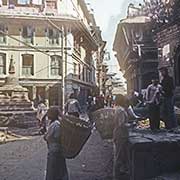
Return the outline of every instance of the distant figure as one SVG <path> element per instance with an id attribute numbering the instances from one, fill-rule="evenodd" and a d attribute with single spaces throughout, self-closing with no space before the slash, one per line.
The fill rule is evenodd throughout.
<path id="1" fill-rule="evenodd" d="M 68 113 L 68 115 L 72 115 L 76 117 L 80 117 L 78 116 L 82 113 L 80 105 L 78 100 L 77 99 L 76 95 L 73 93 L 72 93 L 67 101 L 65 105 L 65 113 Z"/>
<path id="2" fill-rule="evenodd" d="M 113 133 L 113 138 L 115 150 L 114 159 L 114 169 L 113 167 L 114 175 L 114 180 L 121 180 L 126 179 L 126 178 L 128 175 L 129 166 L 128 162 L 128 149 L 127 149 L 129 133 L 128 134 L 128 129 L 127 125 L 128 121 L 128 115 L 126 111 L 126 110 L 128 106 L 126 98 L 122 95 L 120 94 L 116 96 L 115 101 L 116 107 L 114 119 L 115 121 L 115 127 Z"/>
<path id="3" fill-rule="evenodd" d="M 108 95 L 106 99 L 106 104 L 108 107 L 112 107 L 113 97 L 110 95 Z"/>
<path id="4" fill-rule="evenodd" d="M 162 90 L 162 88 L 158 81 L 158 79 L 152 79 L 152 84 L 151 84 L 147 87 L 146 100 L 147 105 L 148 103 L 149 114 L 150 126 L 151 130 L 158 130 L 160 127 L 160 93 Z"/>
<path id="5" fill-rule="evenodd" d="M 50 122 L 50 124 L 47 132 L 44 136 L 45 141 L 47 142 L 48 150 L 47 164 L 46 173 L 46 180 L 68 180 L 68 173 L 66 165 L 66 161 L 63 155 L 61 141 L 60 143 L 61 133 L 61 127 L 59 119 L 60 115 L 61 115 L 58 108 L 56 107 L 51 107 L 48 111 L 47 113 L 48 119 Z"/>
<path id="6" fill-rule="evenodd" d="M 43 134 L 47 131 L 46 127 L 47 113 L 47 108 L 44 102 L 42 101 L 40 101 L 40 103 L 37 108 L 37 115 L 36 117 L 38 121 L 39 125 L 39 134 Z"/>
<path id="7" fill-rule="evenodd" d="M 130 105 L 135 106 L 139 103 L 138 97 L 139 95 L 139 93 L 135 91 L 132 91 L 130 94 L 129 99 L 128 97 Z"/>
<path id="8" fill-rule="evenodd" d="M 91 108 L 93 104 L 93 96 L 89 95 L 87 99 L 87 103 L 88 107 L 87 108 L 88 110 L 91 109 Z"/>
<path id="9" fill-rule="evenodd" d="M 96 107 L 97 109 L 104 108 L 104 95 L 102 93 L 101 95 L 96 97 Z"/>
<path id="10" fill-rule="evenodd" d="M 162 86 L 162 94 L 164 99 L 163 100 L 163 118 L 165 122 L 165 125 L 167 129 L 172 129 L 177 127 L 177 121 L 176 116 L 174 110 L 174 93 L 175 87 L 173 79 L 170 75 L 169 77 L 168 69 L 165 67 L 164 67 L 160 69 L 160 71 L 163 77 L 161 84 Z"/>
<path id="11" fill-rule="evenodd" d="M 11 56 L 9 67 L 9 74 L 15 74 L 15 69 L 13 57 Z"/>

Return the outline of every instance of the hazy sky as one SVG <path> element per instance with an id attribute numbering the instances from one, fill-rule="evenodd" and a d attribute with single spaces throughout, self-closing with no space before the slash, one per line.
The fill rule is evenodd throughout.
<path id="1" fill-rule="evenodd" d="M 119 71 L 119 67 L 117 66 L 117 62 L 113 54 L 112 50 L 112 46 L 114 39 L 115 34 L 117 26 L 117 25 L 120 20 L 121 19 L 126 17 L 127 8 L 129 3 L 137 3 L 143 1 L 141 0 L 85 0 L 90 3 L 92 8 L 94 9 L 94 13 L 97 24 L 101 28 L 103 37 L 107 42 L 107 48 L 110 52 L 111 50 L 111 61 L 107 63 L 110 65 L 110 71 L 115 71 L 113 70 Z"/>

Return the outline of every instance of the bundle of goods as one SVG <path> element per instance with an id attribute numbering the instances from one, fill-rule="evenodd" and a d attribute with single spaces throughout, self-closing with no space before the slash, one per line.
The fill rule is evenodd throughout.
<path id="1" fill-rule="evenodd" d="M 140 129 L 146 129 L 150 128 L 150 123 L 149 119 L 145 119 L 145 120 L 138 121 L 138 123 L 137 128 Z M 163 121 L 160 121 L 160 128 L 165 128 L 165 125 Z"/>
<path id="2" fill-rule="evenodd" d="M 61 123 L 61 128 L 62 126 L 61 133 L 61 142 L 65 158 L 73 158 L 77 156 L 87 141 L 91 134 L 91 127 L 88 122 L 86 122 L 78 118 L 73 116 L 65 115 L 62 120 Z"/>
<path id="3" fill-rule="evenodd" d="M 92 113 L 92 118 L 95 123 L 95 125 L 100 134 L 101 138 L 104 139 L 111 139 L 113 137 L 114 121 L 115 109 L 111 108 L 103 108 L 105 109 L 100 109 Z"/>

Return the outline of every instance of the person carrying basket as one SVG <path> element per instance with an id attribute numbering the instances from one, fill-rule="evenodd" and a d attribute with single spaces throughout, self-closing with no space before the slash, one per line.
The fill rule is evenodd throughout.
<path id="1" fill-rule="evenodd" d="M 68 115 L 72 115 L 76 117 L 80 117 L 79 116 L 82 112 L 81 113 L 81 108 L 78 100 L 77 99 L 77 95 L 76 97 L 75 93 L 72 93 L 67 101 L 65 105 L 65 114 L 67 113 Z"/>
<path id="2" fill-rule="evenodd" d="M 63 157 L 63 152 L 61 142 L 61 125 L 59 120 L 60 116 L 61 116 L 60 111 L 57 107 L 52 107 L 47 111 L 48 120 L 50 120 L 50 124 L 46 134 L 44 136 L 45 141 L 47 142 L 48 150 L 47 162 L 46 175 L 46 180 L 68 180 L 68 173 L 66 165 L 66 160 L 64 156 Z"/>

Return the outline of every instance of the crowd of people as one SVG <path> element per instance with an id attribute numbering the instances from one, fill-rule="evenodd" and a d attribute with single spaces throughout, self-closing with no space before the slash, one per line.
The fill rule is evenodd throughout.
<path id="1" fill-rule="evenodd" d="M 167 68 L 160 69 L 163 78 L 161 84 L 156 77 L 152 79 L 152 83 L 148 86 L 144 95 L 134 92 L 129 96 L 124 96 L 119 94 L 114 97 L 110 96 L 105 99 L 103 95 L 95 97 L 89 95 L 87 99 L 87 111 L 91 116 L 91 113 L 101 108 L 107 107 L 111 107 L 115 108 L 114 120 L 115 124 L 113 132 L 113 140 L 115 149 L 114 156 L 114 180 L 118 180 L 123 178 L 128 175 L 128 155 L 127 146 L 129 134 L 128 127 L 128 123 L 131 118 L 134 119 L 142 118 L 142 116 L 138 114 L 138 116 L 134 111 L 133 107 L 138 105 L 145 104 L 148 108 L 148 117 L 150 121 L 150 128 L 152 131 L 156 131 L 160 129 L 160 119 L 162 118 L 165 123 L 165 127 L 169 130 L 172 130 L 178 126 L 174 110 L 174 88 L 173 78 L 169 76 Z M 66 165 L 66 160 L 63 154 L 62 148 L 60 140 L 61 132 L 60 126 L 61 126 L 62 113 L 58 107 L 52 107 L 48 109 L 41 101 L 38 106 L 37 118 L 39 123 L 40 129 L 39 133 L 43 134 L 48 146 L 48 152 L 47 165 L 46 180 L 54 180 L 59 179 L 64 180 L 68 180 L 68 173 Z M 65 112 L 63 113 L 79 118 L 82 111 L 82 107 L 81 107 L 76 93 L 72 93 L 67 101 L 65 105 Z M 46 129 L 47 119 L 49 122 L 49 127 Z"/>
<path id="2" fill-rule="evenodd" d="M 134 107 L 146 107 L 146 113 L 144 108 L 144 112 L 147 119 L 148 117 L 150 121 L 150 129 L 153 131 L 158 131 L 160 128 L 160 120 L 164 121 L 165 125 L 165 128 L 169 130 L 169 131 L 173 131 L 178 125 L 177 120 L 174 109 L 174 103 L 175 105 L 174 98 L 174 94 L 175 88 L 173 78 L 169 75 L 168 68 L 164 67 L 160 69 L 160 70 L 162 77 L 161 83 L 157 77 L 152 78 L 152 82 L 151 83 L 147 88 L 144 94 L 144 95 L 136 93 L 133 92 L 133 95 L 131 95 L 131 103 Z M 139 114 L 142 115 L 142 113 Z"/>

